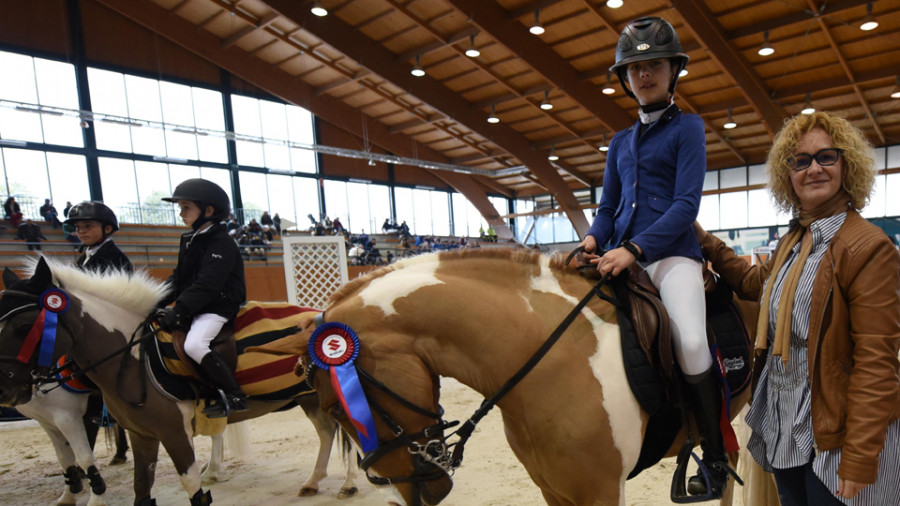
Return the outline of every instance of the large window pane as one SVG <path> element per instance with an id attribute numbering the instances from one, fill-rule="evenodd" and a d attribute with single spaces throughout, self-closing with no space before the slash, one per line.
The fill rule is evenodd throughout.
<path id="1" fill-rule="evenodd" d="M 286 224 L 285 220 L 289 220 L 302 225 L 306 219 L 307 214 L 318 215 L 320 207 L 319 203 L 318 182 L 315 178 L 309 178 L 293 177 L 295 200 L 295 209 L 293 215 L 285 211 L 285 214 L 280 214 L 283 228 L 291 228 Z M 333 219 L 340 218 L 341 223 L 346 227 L 348 222 L 346 213 L 330 212 L 329 216 Z"/>
<path id="2" fill-rule="evenodd" d="M 10 186 L 10 194 L 15 196 L 20 205 L 24 217 L 41 220 L 39 208 L 43 203 L 43 199 L 51 197 L 49 183 L 47 175 L 47 164 L 44 152 L 37 151 L 3 148 L 6 176 Z"/>
<path id="3" fill-rule="evenodd" d="M 90 200 L 90 193 L 87 175 L 86 161 L 84 156 L 72 154 L 54 153 L 47 153 L 46 157 L 50 179 L 52 200 L 61 214 L 67 200 L 73 204 L 86 200 Z"/>
<path id="4" fill-rule="evenodd" d="M 168 168 L 166 164 L 160 163 L 135 161 L 135 170 L 138 195 L 139 195 L 137 211 L 141 217 L 141 223 L 156 224 L 171 224 L 180 223 L 180 218 L 176 222 L 176 214 L 172 205 L 161 200 L 165 197 L 170 197 L 172 193 L 169 187 Z"/>
<path id="5" fill-rule="evenodd" d="M 706 195 L 701 197 L 700 207 L 697 220 L 705 230 L 716 230 L 720 229 L 719 208 L 719 195 Z"/>
<path id="6" fill-rule="evenodd" d="M 380 232 L 384 219 L 389 217 L 390 213 L 390 191 L 387 185 L 367 184 L 370 218 L 374 232 Z M 398 224 L 404 220 L 400 219 Z"/>
<path id="7" fill-rule="evenodd" d="M 446 236 L 450 235 L 450 229 L 449 224 L 450 220 L 449 205 L 448 197 L 449 193 L 441 191 L 431 191 L 431 203 L 433 230 L 434 234 L 440 236 Z"/>
<path id="8" fill-rule="evenodd" d="M 128 110 L 125 86 L 125 79 L 122 74 L 88 67 L 88 78 L 91 101 L 91 105 L 94 112 L 112 115 L 124 118 L 128 118 Z M 130 127 L 126 124 L 103 121 L 93 121 L 97 145 L 98 149 L 125 152 L 132 152 Z"/>
<path id="9" fill-rule="evenodd" d="M 406 220 L 412 235 L 420 235 L 417 228 L 416 218 L 413 204 L 412 189 L 408 188 L 401 188 L 399 187 L 394 189 L 395 201 L 395 206 L 398 220 L 402 221 Z M 331 204 L 327 193 L 326 194 L 326 203 L 330 209 Z"/>
<path id="10" fill-rule="evenodd" d="M 137 211 L 138 195 L 133 161 L 109 158 L 99 158 L 99 164 L 102 190 L 105 204 L 113 209 L 121 223 L 140 223 L 140 216 Z"/>
<path id="11" fill-rule="evenodd" d="M 728 229 L 746 228 L 748 224 L 747 192 L 743 191 L 729 193 L 724 193 L 720 195 L 720 212 L 721 228 Z"/>
<path id="12" fill-rule="evenodd" d="M 900 174 L 895 173 L 886 175 L 885 195 L 894 195 L 894 198 L 888 198 L 886 202 L 885 212 L 885 216 L 900 216 L 900 199 L 896 198 L 896 196 L 900 195 Z"/>
<path id="13" fill-rule="evenodd" d="M 267 188 L 266 187 L 266 176 L 265 174 L 242 171 L 239 174 L 239 180 L 241 187 L 241 195 L 243 203 L 244 221 L 248 222 L 252 219 L 259 220 L 262 212 L 269 209 Z"/>
<path id="14" fill-rule="evenodd" d="M 267 176 L 269 193 L 269 206 L 267 209 L 271 217 L 276 213 L 282 218 L 288 217 L 293 222 L 294 198 L 293 185 L 291 176 L 271 174 Z"/>
<path id="15" fill-rule="evenodd" d="M 262 137 L 262 128 L 260 122 L 259 101 L 252 98 L 232 95 L 232 109 L 235 125 L 235 133 L 256 137 Z M 257 142 L 241 141 L 236 141 L 237 158 L 239 165 L 264 167 L 263 145 Z"/>
<path id="16" fill-rule="evenodd" d="M 310 112 L 302 108 L 294 106 L 287 106 L 287 119 L 289 139 L 292 141 L 311 145 L 315 143 L 313 124 L 313 118 Z M 316 160 L 314 151 L 296 148 L 290 148 L 291 169 L 296 172 L 311 173 L 316 173 Z"/>
<path id="17" fill-rule="evenodd" d="M 885 174 L 880 174 L 875 176 L 875 182 L 872 194 L 868 205 L 862 210 L 861 214 L 867 218 L 879 218 L 885 216 L 886 203 L 885 182 Z"/>
<path id="18" fill-rule="evenodd" d="M 39 100 L 39 104 L 74 110 L 79 108 L 74 66 L 70 64 L 37 58 L 34 60 Z M 43 125 L 44 141 L 49 144 L 55 144 L 76 147 L 83 147 L 83 137 L 79 118 L 68 116 L 62 116 L 43 114 L 41 120 Z"/>
<path id="19" fill-rule="evenodd" d="M 751 211 L 749 214 L 748 226 L 753 227 L 769 226 L 777 224 L 777 215 L 776 210 L 770 198 L 768 190 L 763 189 L 747 191 L 748 206 Z"/>
<path id="20" fill-rule="evenodd" d="M 0 74 L 0 99 L 29 104 L 38 104 L 38 99 L 33 58 L 28 56 L 4 52 L 0 52 L 0 66 L 3 70 Z M 40 119 L 40 115 L 35 113 L 16 110 L 14 106 L 0 108 L 0 138 L 11 139 L 33 142 L 43 142 Z"/>

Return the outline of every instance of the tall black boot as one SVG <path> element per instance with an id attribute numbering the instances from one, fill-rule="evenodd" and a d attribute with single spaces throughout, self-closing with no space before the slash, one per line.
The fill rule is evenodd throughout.
<path id="1" fill-rule="evenodd" d="M 248 409 L 247 404 L 247 396 L 241 389 L 223 358 L 217 352 L 211 351 L 202 358 L 200 365 L 212 383 L 223 391 L 227 400 L 227 409 L 223 406 L 210 406 L 204 409 L 204 413 L 211 418 L 228 416 L 229 413 L 245 411 Z"/>
<path id="2" fill-rule="evenodd" d="M 720 421 L 722 406 L 722 393 L 718 378 L 712 368 L 698 375 L 686 377 L 689 389 L 692 394 L 692 403 L 700 437 L 703 454 L 702 460 L 708 471 L 708 484 L 701 472 L 689 479 L 688 484 L 688 493 L 692 495 L 704 495 L 711 494 L 712 498 L 720 498 L 727 484 L 729 472 L 720 426 Z"/>

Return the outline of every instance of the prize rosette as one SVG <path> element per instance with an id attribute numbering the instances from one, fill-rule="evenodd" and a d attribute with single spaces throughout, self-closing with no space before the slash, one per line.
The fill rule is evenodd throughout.
<path id="1" fill-rule="evenodd" d="M 66 293 L 56 287 L 52 287 L 43 292 L 39 298 L 42 309 L 28 334 L 17 358 L 20 362 L 27 363 L 39 341 L 40 347 L 38 357 L 38 366 L 47 367 L 53 365 L 53 355 L 56 339 L 58 316 L 66 311 L 69 307 L 70 301 Z"/>
<path id="2" fill-rule="evenodd" d="M 308 346 L 308 352 L 314 364 L 321 369 L 329 371 L 332 385 L 349 419 L 357 431 L 361 448 L 365 454 L 378 448 L 378 440 L 371 411 L 356 371 L 355 362 L 359 352 L 360 344 L 359 338 L 351 328 L 346 325 L 335 322 L 328 322 L 316 328 L 310 338 Z"/>

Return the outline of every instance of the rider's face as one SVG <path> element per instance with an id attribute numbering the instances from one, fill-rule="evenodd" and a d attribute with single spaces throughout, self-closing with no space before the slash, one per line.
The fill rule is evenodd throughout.
<path id="1" fill-rule="evenodd" d="M 627 65 L 627 78 L 632 91 L 641 105 L 646 105 L 667 100 L 669 85 L 673 77 L 674 70 L 669 60 L 664 58 L 635 62 Z"/>
<path id="2" fill-rule="evenodd" d="M 94 220 L 78 221 L 74 225 L 78 237 L 81 242 L 87 246 L 92 247 L 100 243 L 104 237 L 104 228 L 108 229 L 106 234 L 111 233 L 112 229 L 111 225 L 104 225 L 100 222 Z"/>
<path id="3" fill-rule="evenodd" d="M 188 200 L 178 200 L 177 204 L 180 209 L 180 216 L 185 225 L 190 227 L 201 217 L 201 211 L 195 202 Z"/>

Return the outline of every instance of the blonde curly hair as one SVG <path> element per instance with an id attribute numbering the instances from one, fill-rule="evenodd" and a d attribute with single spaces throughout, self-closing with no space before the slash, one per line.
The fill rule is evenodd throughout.
<path id="1" fill-rule="evenodd" d="M 793 188 L 790 177 L 792 171 L 790 160 L 803 135 L 816 128 L 822 129 L 831 137 L 834 147 L 843 150 L 841 155 L 844 170 L 842 186 L 851 198 L 850 205 L 859 212 L 867 204 L 873 189 L 875 176 L 873 147 L 862 132 L 847 120 L 825 112 L 816 112 L 810 115 L 801 114 L 787 119 L 784 126 L 776 136 L 766 162 L 768 181 L 768 188 L 775 204 L 781 211 L 795 215 L 800 211 L 800 202 Z"/>

